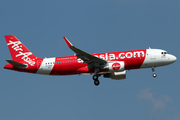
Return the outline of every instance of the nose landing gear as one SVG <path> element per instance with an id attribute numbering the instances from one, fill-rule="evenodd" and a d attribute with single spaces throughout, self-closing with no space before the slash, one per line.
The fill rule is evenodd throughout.
<path id="1" fill-rule="evenodd" d="M 152 70 L 154 79 L 156 76 L 157 78 L 157 73 L 156 75 L 155 70 L 153 66 Z"/>
<path id="2" fill-rule="evenodd" d="M 156 73 L 153 73 L 153 76 L 154 78 L 158 76 L 157 75 Z"/>

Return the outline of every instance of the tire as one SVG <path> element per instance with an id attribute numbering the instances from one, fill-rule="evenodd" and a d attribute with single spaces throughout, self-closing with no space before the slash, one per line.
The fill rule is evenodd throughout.
<path id="1" fill-rule="evenodd" d="M 98 75 L 93 75 L 93 80 L 98 80 Z"/>
<path id="2" fill-rule="evenodd" d="M 94 80 L 94 83 L 97 87 L 100 83 L 99 80 Z"/>
<path id="3" fill-rule="evenodd" d="M 158 76 L 157 75 L 156 73 L 153 73 L 153 76 L 154 78 Z"/>

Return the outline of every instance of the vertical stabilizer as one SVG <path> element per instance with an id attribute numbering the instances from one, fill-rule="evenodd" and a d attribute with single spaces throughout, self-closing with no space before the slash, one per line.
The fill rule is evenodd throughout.
<path id="1" fill-rule="evenodd" d="M 5 35 L 5 37 L 10 53 L 13 60 L 17 62 L 23 62 L 28 64 L 32 66 L 36 65 L 35 64 L 35 59 L 37 59 L 37 57 L 30 52 L 14 35 Z"/>

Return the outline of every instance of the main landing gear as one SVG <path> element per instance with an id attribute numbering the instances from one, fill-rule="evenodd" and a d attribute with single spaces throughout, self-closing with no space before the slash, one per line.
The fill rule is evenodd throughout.
<path id="1" fill-rule="evenodd" d="M 96 66 L 94 70 L 95 72 L 95 73 L 92 78 L 93 78 L 94 82 L 94 83 L 97 87 L 100 83 L 98 79 L 98 77 L 101 75 L 97 75 L 97 72 L 101 69 L 97 67 Z"/>
<path id="2" fill-rule="evenodd" d="M 98 79 L 99 76 L 95 74 L 94 76 L 93 74 L 93 76 L 94 83 L 97 87 L 100 83 Z"/>
<path id="3" fill-rule="evenodd" d="M 157 78 L 157 73 L 156 75 L 155 70 L 153 66 L 152 70 L 154 79 L 156 76 Z"/>

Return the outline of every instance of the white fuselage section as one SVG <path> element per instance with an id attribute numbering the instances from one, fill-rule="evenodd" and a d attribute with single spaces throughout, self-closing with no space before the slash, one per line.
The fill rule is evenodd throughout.
<path id="1" fill-rule="evenodd" d="M 141 68 L 145 68 L 156 67 L 167 65 L 175 62 L 177 58 L 173 55 L 169 54 L 165 51 L 160 49 L 147 49 L 147 52 L 146 57 L 143 64 L 142 64 Z"/>

